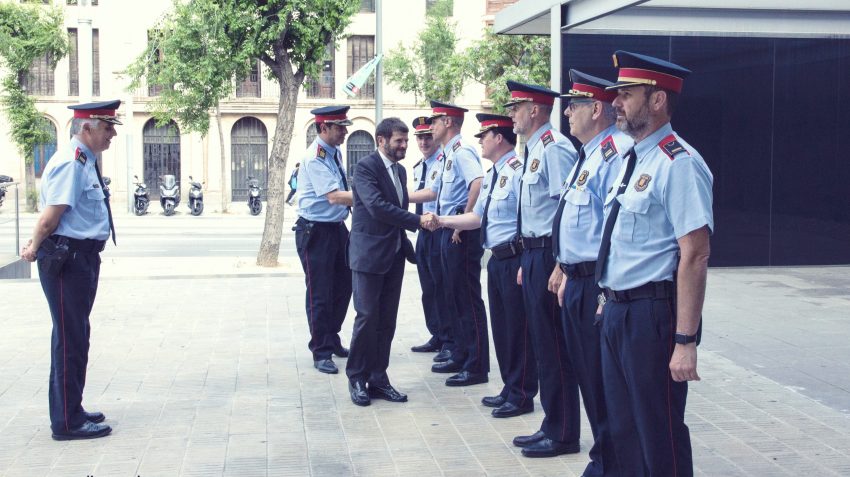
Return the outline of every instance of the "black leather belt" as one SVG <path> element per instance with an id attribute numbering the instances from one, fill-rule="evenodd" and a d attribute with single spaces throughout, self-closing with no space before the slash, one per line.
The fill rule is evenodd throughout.
<path id="1" fill-rule="evenodd" d="M 674 282 L 670 281 L 662 281 L 658 282 L 650 282 L 635 288 L 621 291 L 613 290 L 605 288 L 603 292 L 607 300 L 615 302 L 627 302 L 636 300 L 649 298 L 654 299 L 663 299 L 673 297 L 675 291 Z"/>
<path id="2" fill-rule="evenodd" d="M 559 263 L 560 269 L 571 279 L 595 275 L 596 261 L 588 261 L 575 264 L 569 264 Z"/>
<path id="3" fill-rule="evenodd" d="M 509 241 L 498 245 L 491 248 L 492 255 L 496 258 L 501 260 L 514 257 L 520 253 L 520 248 L 517 243 L 513 241 Z"/>
<path id="4" fill-rule="evenodd" d="M 528 237 L 522 236 L 519 240 L 522 250 L 526 250 L 538 248 L 551 248 L 551 237 L 547 236 L 541 237 Z"/>
<path id="5" fill-rule="evenodd" d="M 329 222 L 313 221 L 300 217 L 296 220 L 296 224 L 306 225 L 309 224 L 313 226 L 338 226 L 344 224 L 344 221 L 334 222 Z M 295 230 L 294 226 L 291 230 Z"/>
<path id="6" fill-rule="evenodd" d="M 98 253 L 104 250 L 105 246 L 106 240 L 87 239 L 76 239 L 56 234 L 49 236 L 55 242 L 64 241 L 62 242 L 67 243 L 69 252 L 88 253 Z"/>

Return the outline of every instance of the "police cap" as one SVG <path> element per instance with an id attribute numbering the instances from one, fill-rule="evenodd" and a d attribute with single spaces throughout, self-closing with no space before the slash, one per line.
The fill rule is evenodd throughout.
<path id="1" fill-rule="evenodd" d="M 569 76 L 572 83 L 572 88 L 566 93 L 561 95 L 563 98 L 596 100 L 611 103 L 617 97 L 616 92 L 605 89 L 615 84 L 607 80 L 583 73 L 574 69 L 569 69 Z"/>
<path id="2" fill-rule="evenodd" d="M 511 100 L 504 107 L 509 107 L 524 102 L 531 102 L 551 106 L 554 104 L 554 99 L 559 96 L 559 93 L 550 89 L 536 85 L 531 85 L 508 80 L 506 83 L 508 89 L 511 93 Z"/>
<path id="3" fill-rule="evenodd" d="M 414 135 L 417 136 L 421 135 L 432 134 L 431 126 L 432 122 L 431 117 L 425 116 L 421 116 L 414 119 L 412 123 L 412 126 L 414 130 Z"/>
<path id="4" fill-rule="evenodd" d="M 117 118 L 116 110 L 120 107 L 121 100 L 108 101 L 85 103 L 67 106 L 74 111 L 73 117 L 81 119 L 98 119 L 110 123 L 118 125 L 122 124 Z"/>
<path id="5" fill-rule="evenodd" d="M 349 126 L 353 124 L 351 120 L 347 118 L 347 113 L 351 106 L 327 106 L 320 108 L 314 109 L 309 112 L 315 116 L 315 122 L 318 124 L 322 123 L 335 124 L 343 126 Z"/>
<path id="6" fill-rule="evenodd" d="M 640 54 L 618 50 L 613 54 L 614 66 L 619 69 L 618 81 L 607 89 L 611 90 L 625 87 L 643 85 L 656 86 L 677 93 L 681 92 L 684 80 L 692 71 L 664 60 Z"/>
<path id="7" fill-rule="evenodd" d="M 446 116 L 455 117 L 463 117 L 465 112 L 469 110 L 452 104 L 433 100 L 431 100 L 430 103 L 432 110 L 431 118 Z"/>
<path id="8" fill-rule="evenodd" d="M 480 124 L 480 129 L 478 133 L 473 136 L 480 138 L 487 132 L 494 129 L 497 132 L 513 132 L 513 122 L 510 117 L 501 115 L 478 113 L 476 117 Z"/>

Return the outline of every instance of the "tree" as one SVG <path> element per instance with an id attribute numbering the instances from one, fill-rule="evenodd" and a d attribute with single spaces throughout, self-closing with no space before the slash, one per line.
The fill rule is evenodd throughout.
<path id="1" fill-rule="evenodd" d="M 360 0 L 175 0 L 174 9 L 161 23 L 148 48 L 129 69 L 136 87 L 143 76 L 150 85 L 160 85 L 164 89 L 153 105 L 155 116 L 160 120 L 175 118 L 185 129 L 207 133 L 209 126 L 209 115 L 221 99 L 227 97 L 233 89 L 233 79 L 244 77 L 252 60 L 259 58 L 279 85 L 280 93 L 277 121 L 269 163 L 268 203 L 264 230 L 256 264 L 263 266 L 276 266 L 283 226 L 285 170 L 291 142 L 298 92 L 307 76 L 317 76 L 327 43 L 336 43 L 360 6 Z"/>
<path id="2" fill-rule="evenodd" d="M 25 187 L 28 211 L 36 211 L 35 175 L 33 162 L 35 146 L 50 141 L 51 136 L 43 126 L 45 119 L 35 106 L 35 100 L 24 90 L 22 83 L 34 61 L 46 56 L 50 61 L 49 67 L 54 68 L 57 61 L 66 55 L 68 48 L 64 22 L 61 10 L 25 4 L 0 3 L 0 64 L 6 72 L 1 81 L 3 93 L 0 100 L 9 122 L 10 134 L 26 164 Z"/>
<path id="3" fill-rule="evenodd" d="M 456 51 L 458 40 L 456 32 L 456 24 L 448 20 L 452 10 L 452 0 L 440 0 L 428 11 L 425 30 L 421 31 L 413 45 L 409 48 L 400 43 L 397 48 L 391 51 L 384 60 L 384 71 L 389 83 L 397 85 L 401 92 L 414 94 L 415 100 L 418 104 L 429 99 L 452 101 L 462 90 L 467 75 L 464 71 L 466 58 L 461 52 Z"/>
<path id="4" fill-rule="evenodd" d="M 504 105 L 509 99 L 510 95 L 505 86 L 506 80 L 512 80 L 541 85 L 550 85 L 550 39 L 544 36 L 506 35 L 496 35 L 489 27 L 481 39 L 465 51 L 465 71 L 468 76 L 486 87 L 487 97 L 493 104 L 493 109 L 499 113 L 505 113 Z"/>

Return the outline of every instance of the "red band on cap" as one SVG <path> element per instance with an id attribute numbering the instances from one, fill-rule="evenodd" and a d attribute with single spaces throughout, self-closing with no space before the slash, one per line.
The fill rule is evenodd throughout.
<path id="1" fill-rule="evenodd" d="M 551 106 L 554 104 L 554 97 L 546 94 L 530 92 L 526 91 L 511 91 L 511 98 L 515 100 L 531 100 L 532 102 Z"/>
<path id="2" fill-rule="evenodd" d="M 592 99 L 611 103 L 617 96 L 616 92 L 608 91 L 599 87 L 578 83 L 573 83 L 573 89 L 577 91 L 592 94 Z"/>
<path id="3" fill-rule="evenodd" d="M 431 129 L 431 125 L 427 124 L 422 124 L 415 126 L 415 131 L 420 131 L 429 130 Z"/>
<path id="4" fill-rule="evenodd" d="M 97 109 L 95 110 L 74 110 L 73 118 L 79 118 L 86 119 L 94 117 L 103 117 L 101 116 L 115 117 L 116 110 L 110 109 Z"/>
<path id="5" fill-rule="evenodd" d="M 315 122 L 319 123 L 329 121 L 335 121 L 346 120 L 347 118 L 345 114 L 340 114 L 338 115 L 315 115 Z"/>
<path id="6" fill-rule="evenodd" d="M 633 68 L 620 68 L 618 82 L 642 82 L 634 80 L 648 80 L 654 82 L 653 84 L 660 87 L 677 93 L 681 92 L 683 84 L 683 79 L 675 76 L 655 71 Z"/>
<path id="7" fill-rule="evenodd" d="M 508 127 L 513 128 L 513 120 L 497 119 L 490 119 L 483 121 L 480 125 L 482 130 L 492 127 Z"/>
<path id="8" fill-rule="evenodd" d="M 434 115 L 443 115 L 455 117 L 464 117 L 464 111 L 454 108 L 438 107 L 434 107 L 432 111 Z"/>

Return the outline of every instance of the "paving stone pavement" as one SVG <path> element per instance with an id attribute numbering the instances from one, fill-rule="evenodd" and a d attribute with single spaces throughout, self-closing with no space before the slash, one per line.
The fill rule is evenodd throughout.
<path id="1" fill-rule="evenodd" d="M 349 401 L 344 373 L 330 377 L 314 370 L 307 346 L 307 326 L 303 308 L 303 279 L 298 273 L 224 274 L 181 278 L 125 276 L 105 268 L 92 318 L 92 344 L 84 404 L 88 409 L 103 411 L 114 430 L 110 437 L 90 441 L 56 442 L 50 438 L 46 396 L 49 366 L 50 318 L 38 281 L 7 281 L 0 285 L 0 476 L 394 476 L 577 476 L 585 469 L 591 434 L 584 420 L 580 454 L 548 459 L 525 459 L 511 443 L 513 436 L 537 431 L 542 415 L 539 404 L 535 413 L 512 419 L 493 419 L 479 401 L 482 396 L 498 393 L 501 385 L 494 362 L 489 384 L 453 389 L 442 385 L 446 376 L 430 373 L 431 355 L 408 352 L 410 347 L 425 340 L 415 272 L 409 267 L 405 278 L 400 315 L 389 372 L 393 384 L 411 398 L 405 405 L 377 401 L 367 408 L 358 408 Z M 703 345 L 698 366 L 703 380 L 690 386 L 687 421 L 691 429 L 697 475 L 714 476 L 850 475 L 850 416 L 737 363 Z M 734 273 L 711 270 L 709 296 L 734 282 L 739 293 L 748 292 Z M 706 313 L 720 314 L 735 303 L 719 299 Z M 353 311 L 343 327 L 344 341 L 350 336 Z M 845 316 L 850 315 L 850 300 L 837 308 Z M 816 298 L 801 305 L 819 307 Z M 846 324 L 837 330 L 850 337 Z"/>

